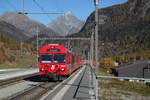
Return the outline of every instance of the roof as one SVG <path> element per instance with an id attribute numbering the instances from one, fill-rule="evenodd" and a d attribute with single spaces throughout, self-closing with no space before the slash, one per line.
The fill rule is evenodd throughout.
<path id="1" fill-rule="evenodd" d="M 49 45 L 45 45 L 40 48 L 39 53 L 67 53 L 68 52 L 66 48 L 62 45 L 52 44 L 47 44 Z"/>
<path id="2" fill-rule="evenodd" d="M 116 74 L 121 77 L 131 77 L 146 78 L 150 78 L 150 62 L 149 64 L 150 61 L 149 60 L 145 60 L 143 61 L 138 61 L 132 64 L 128 65 L 123 65 L 113 68 L 114 71 L 118 73 Z"/>

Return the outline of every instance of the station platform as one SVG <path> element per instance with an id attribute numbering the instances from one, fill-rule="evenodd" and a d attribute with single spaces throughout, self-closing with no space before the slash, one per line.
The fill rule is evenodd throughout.
<path id="1" fill-rule="evenodd" d="M 30 69 L 20 69 L 6 70 L 0 70 L 0 81 L 3 80 L 4 80 L 17 77 L 26 75 L 31 74 L 37 73 L 38 71 L 38 69 L 36 68 L 32 69 L 34 68 Z"/>
<path id="2" fill-rule="evenodd" d="M 94 87 L 92 87 L 91 82 L 91 74 L 90 67 L 87 65 L 83 67 L 79 70 L 72 74 L 75 74 L 70 76 L 72 77 L 70 77 L 66 80 L 62 82 L 59 86 L 55 87 L 55 89 L 54 89 L 48 93 L 42 98 L 40 99 L 43 100 L 95 100 Z"/>

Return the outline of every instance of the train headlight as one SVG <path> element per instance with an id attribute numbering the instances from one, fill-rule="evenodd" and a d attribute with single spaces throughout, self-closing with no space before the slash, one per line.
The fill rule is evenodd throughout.
<path id="1" fill-rule="evenodd" d="M 53 64 L 51 67 L 51 70 L 54 70 L 55 68 L 55 66 Z"/>
<path id="2" fill-rule="evenodd" d="M 63 71 L 66 69 L 62 68 L 59 70 Z"/>
<path id="3" fill-rule="evenodd" d="M 41 67 L 40 71 L 46 71 L 46 69 L 42 68 Z"/>

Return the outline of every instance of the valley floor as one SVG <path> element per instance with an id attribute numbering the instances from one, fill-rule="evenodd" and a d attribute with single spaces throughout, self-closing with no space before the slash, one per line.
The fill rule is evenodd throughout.
<path id="1" fill-rule="evenodd" d="M 124 81 L 110 80 L 101 80 L 100 83 L 100 91 L 99 89 L 100 96 L 102 100 L 150 100 L 150 87 L 149 87 L 142 83 L 136 83 Z"/>

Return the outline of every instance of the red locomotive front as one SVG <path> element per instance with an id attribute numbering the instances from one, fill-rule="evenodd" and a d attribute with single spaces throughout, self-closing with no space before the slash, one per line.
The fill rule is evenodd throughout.
<path id="1" fill-rule="evenodd" d="M 50 44 L 51 45 L 46 45 L 41 48 L 39 52 L 39 56 L 38 60 L 39 60 L 38 64 L 39 68 L 39 74 L 45 76 L 49 76 L 51 77 L 59 75 L 65 75 L 65 76 L 70 74 L 71 73 L 71 69 L 69 68 L 71 68 L 70 59 L 70 55 L 66 48 L 62 45 L 58 45 Z"/>

